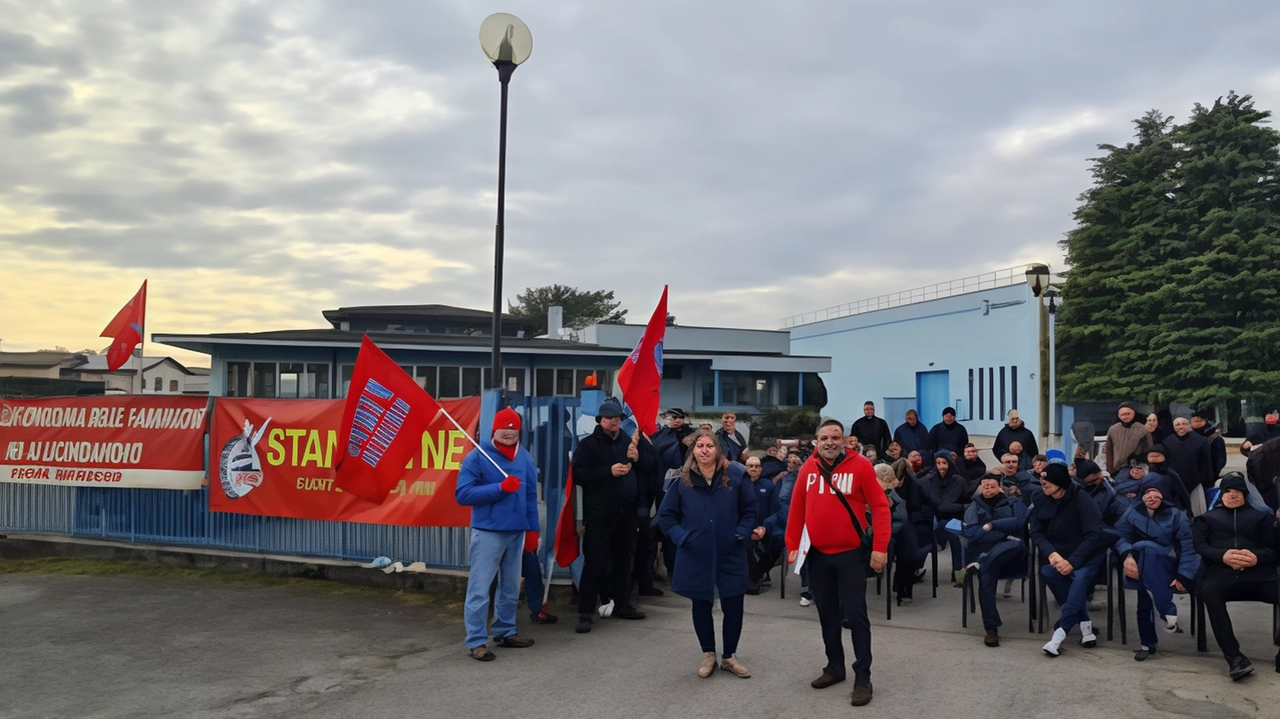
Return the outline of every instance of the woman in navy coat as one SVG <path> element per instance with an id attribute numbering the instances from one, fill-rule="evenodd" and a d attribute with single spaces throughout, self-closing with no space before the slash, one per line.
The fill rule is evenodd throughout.
<path id="1" fill-rule="evenodd" d="M 681 481 L 674 482 L 664 499 L 657 518 L 659 526 L 677 547 L 677 559 L 671 585 L 673 591 L 692 600 L 693 623 L 704 654 L 698 676 L 709 677 L 716 667 L 716 647 L 712 609 L 717 593 L 724 613 L 722 632 L 724 641 L 721 668 L 743 678 L 750 677 L 750 672 L 736 660 L 736 650 L 743 622 L 743 599 L 748 583 L 748 548 L 752 533 L 757 525 L 757 502 L 741 465 L 729 464 L 714 436 L 705 431 L 697 431 L 682 470 Z"/>

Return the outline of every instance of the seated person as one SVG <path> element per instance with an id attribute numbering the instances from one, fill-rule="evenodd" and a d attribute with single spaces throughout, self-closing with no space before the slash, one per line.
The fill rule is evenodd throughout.
<path id="1" fill-rule="evenodd" d="M 1019 463 L 1019 470 L 1031 469 L 1032 465 L 1033 457 L 1029 455 L 1024 451 L 1022 443 L 1018 441 L 1014 441 L 1009 444 L 1008 452 L 1018 457 Z"/>
<path id="2" fill-rule="evenodd" d="M 1105 542 L 1102 535 L 1101 513 L 1096 504 L 1070 477 L 1070 472 L 1064 460 L 1049 463 L 1041 484 L 1043 494 L 1037 498 L 1030 513 L 1029 530 L 1031 539 L 1047 562 L 1040 570 L 1042 578 L 1062 609 L 1052 637 L 1042 648 L 1046 655 L 1057 658 L 1061 653 L 1062 645 L 1070 631 L 1078 624 L 1082 635 L 1081 644 L 1086 647 L 1096 646 L 1097 638 L 1093 631 L 1087 605 L 1087 595 L 1103 565 Z"/>
<path id="3" fill-rule="evenodd" d="M 1280 601 L 1277 581 L 1276 520 L 1273 515 L 1259 511 L 1247 505 L 1247 487 L 1241 478 L 1228 476 L 1220 484 L 1221 494 L 1210 510 L 1192 521 L 1192 536 L 1195 549 L 1203 561 L 1196 591 L 1206 611 L 1216 640 L 1229 666 L 1229 676 L 1237 681 L 1253 672 L 1253 665 L 1241 652 L 1226 605 L 1230 601 L 1259 601 L 1274 604 Z M 1276 657 L 1276 669 L 1280 673 L 1280 652 Z"/>
<path id="4" fill-rule="evenodd" d="M 1148 451 L 1147 455 L 1148 475 L 1153 477 L 1158 474 L 1171 480 L 1168 486 L 1169 491 L 1164 495 L 1167 500 L 1184 511 L 1190 512 L 1191 504 L 1191 498 L 1182 479 L 1176 471 L 1168 467 L 1166 463 L 1166 450 L 1162 444 L 1155 444 Z"/>
<path id="5" fill-rule="evenodd" d="M 1200 566 L 1200 558 L 1193 545 L 1190 522 L 1185 513 L 1164 500 L 1161 488 L 1157 483 L 1144 484 L 1140 502 L 1130 507 L 1120 519 L 1115 528 L 1118 535 L 1116 550 L 1123 557 L 1126 586 L 1137 590 L 1137 622 L 1141 645 L 1134 658 L 1141 662 L 1156 651 L 1157 641 L 1154 614 L 1159 613 L 1169 634 L 1179 633 L 1176 605 L 1173 600 L 1173 592 L 1187 592 Z"/>
<path id="6" fill-rule="evenodd" d="M 957 467 L 966 479 L 966 494 L 972 496 L 976 491 L 981 477 L 987 473 L 987 468 L 980 458 L 980 451 L 973 443 L 969 443 L 964 446 L 963 457 Z"/>
<path id="7" fill-rule="evenodd" d="M 1040 491 L 1040 482 L 1043 477 L 1049 463 L 1046 455 L 1038 454 L 1033 457 L 1031 470 L 1021 470 L 1015 475 L 1018 482 L 1018 486 L 1025 505 L 1030 505 L 1035 494 Z"/>
<path id="8" fill-rule="evenodd" d="M 1102 514 L 1103 524 L 1108 536 L 1108 545 L 1114 543 L 1116 535 L 1113 529 L 1120 518 L 1130 508 L 1130 502 L 1127 497 L 1121 497 L 1104 477 L 1102 470 L 1094 461 L 1087 459 L 1078 459 L 1075 463 L 1077 481 L 1080 483 L 1086 494 L 1093 498 Z"/>
<path id="9" fill-rule="evenodd" d="M 896 441 L 889 444 L 886 450 L 885 459 L 891 464 L 901 458 L 902 458 L 902 446 Z"/>
<path id="10" fill-rule="evenodd" d="M 1121 469 L 1114 478 L 1113 486 L 1118 496 L 1127 499 L 1131 505 L 1141 500 L 1139 494 L 1148 472 L 1148 466 L 1145 459 L 1131 458 L 1125 468 Z"/>
<path id="11" fill-rule="evenodd" d="M 950 451 L 944 449 L 937 452 L 934 460 L 935 466 L 934 471 L 921 478 L 921 485 L 927 490 L 935 521 L 934 541 L 939 545 L 947 544 L 950 548 L 951 567 L 955 585 L 960 586 L 963 578 L 964 550 L 958 534 L 946 529 L 946 524 L 953 519 L 963 522 L 965 508 L 972 496 L 972 492 L 967 492 L 966 479 L 956 469 L 952 463 Z"/>
<path id="12" fill-rule="evenodd" d="M 968 552 L 975 560 L 966 568 L 978 572 L 978 591 L 984 628 L 986 632 L 984 643 L 989 647 L 999 647 L 998 629 L 1001 625 L 995 595 L 998 579 L 1008 566 L 1026 562 L 1026 554 L 1023 544 L 1026 525 L 1026 508 L 1019 499 L 1007 495 L 1002 489 L 1002 479 L 999 473 L 990 473 L 983 476 L 979 485 L 979 493 L 967 507 L 962 531 L 969 543 Z"/>

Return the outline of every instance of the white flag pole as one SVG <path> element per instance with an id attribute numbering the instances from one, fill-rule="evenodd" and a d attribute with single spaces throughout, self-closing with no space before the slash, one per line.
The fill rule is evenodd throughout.
<path id="1" fill-rule="evenodd" d="M 498 471 L 506 475 L 506 471 L 488 454 L 484 450 L 458 422 L 441 406 L 439 412 L 445 416 L 471 443 Z"/>

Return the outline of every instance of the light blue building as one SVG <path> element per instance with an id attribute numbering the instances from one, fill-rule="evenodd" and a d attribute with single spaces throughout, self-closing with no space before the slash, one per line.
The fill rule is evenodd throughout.
<path id="1" fill-rule="evenodd" d="M 1047 313 L 1038 294 L 1047 283 L 1047 268 L 1042 265 L 1021 266 L 831 307 L 785 319 L 784 326 L 790 330 L 792 353 L 831 356 L 832 372 L 822 375 L 829 398 L 823 414 L 849 422 L 861 416 L 864 401 L 871 400 L 893 429 L 904 421 L 906 409 L 916 409 L 926 427 L 941 421 L 941 410 L 950 405 L 971 435 L 994 435 L 1001 429 L 1008 409 L 1017 409 L 1025 424 L 1040 436 L 1047 435 L 1048 398 Z"/>

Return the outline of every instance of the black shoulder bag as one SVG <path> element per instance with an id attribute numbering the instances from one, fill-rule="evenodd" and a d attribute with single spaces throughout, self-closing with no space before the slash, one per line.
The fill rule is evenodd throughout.
<path id="1" fill-rule="evenodd" d="M 873 534 L 873 528 L 869 527 L 865 528 L 860 523 L 843 493 L 837 491 L 829 475 L 822 471 L 820 466 L 819 472 L 830 491 L 836 495 L 846 510 L 856 531 L 860 534 L 863 546 L 870 550 L 872 544 Z"/>

